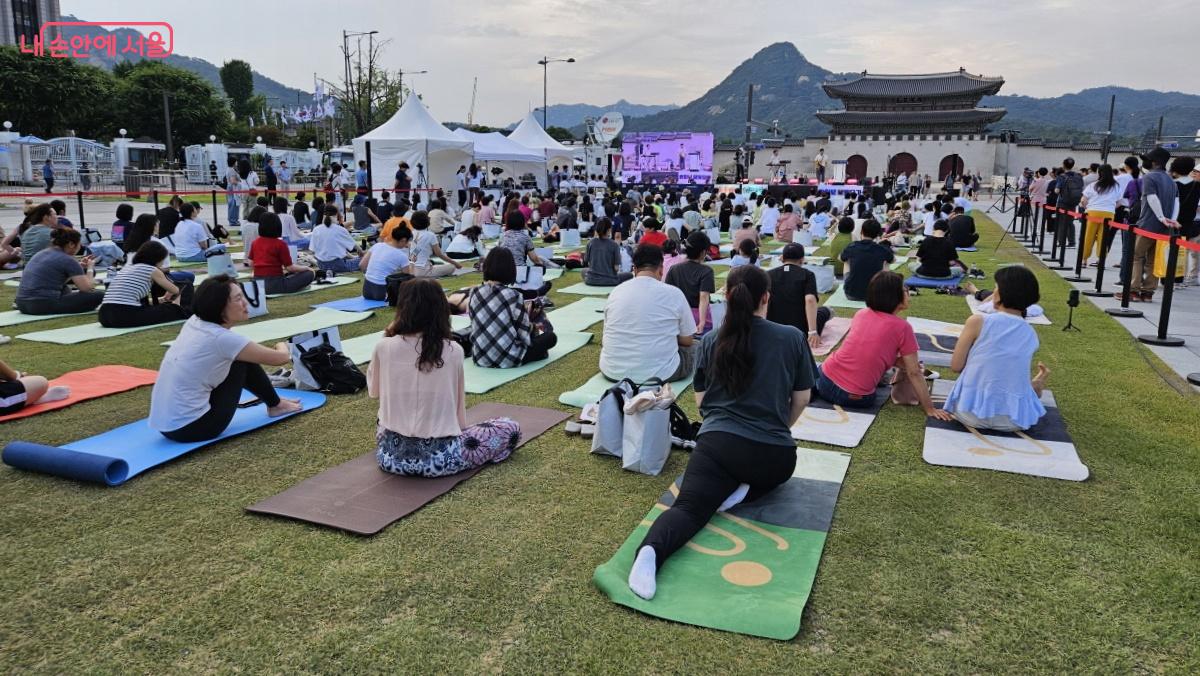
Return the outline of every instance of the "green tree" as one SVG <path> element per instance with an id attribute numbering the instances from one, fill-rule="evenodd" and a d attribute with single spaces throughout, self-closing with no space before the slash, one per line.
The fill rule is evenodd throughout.
<path id="1" fill-rule="evenodd" d="M 21 54 L 17 47 L 0 47 L 0 119 L 11 121 L 15 131 L 47 138 L 65 135 L 72 128 L 77 136 L 88 138 L 110 137 L 114 135 L 114 102 L 115 77 L 101 68 L 81 64 L 71 59 L 59 59 Z"/>
<path id="2" fill-rule="evenodd" d="M 561 141 L 570 140 L 574 140 L 574 136 L 570 130 L 562 127 L 550 125 L 546 130 L 547 134 L 556 140 Z"/>
<path id="3" fill-rule="evenodd" d="M 159 62 L 142 60 L 117 81 L 115 100 L 120 102 L 120 124 L 129 129 L 131 136 L 147 135 L 166 141 L 163 101 L 163 92 L 167 93 L 170 103 L 171 122 L 174 147 L 179 152 L 185 145 L 208 142 L 208 135 L 224 131 L 229 120 L 229 113 L 224 101 L 212 85 L 199 76 L 188 71 Z"/>
<path id="4" fill-rule="evenodd" d="M 254 92 L 252 71 L 250 65 L 245 61 L 235 59 L 224 63 L 219 71 L 221 83 L 226 95 L 229 99 L 231 108 L 235 117 L 243 119 L 251 115 L 258 115 L 259 111 L 253 107 L 255 103 L 252 99 Z"/>

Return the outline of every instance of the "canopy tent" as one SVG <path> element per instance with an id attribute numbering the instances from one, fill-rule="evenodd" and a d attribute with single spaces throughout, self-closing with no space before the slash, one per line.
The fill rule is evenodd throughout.
<path id="1" fill-rule="evenodd" d="M 392 189 L 399 162 L 404 161 L 409 165 L 409 176 L 413 179 L 414 187 L 418 187 L 419 164 L 423 166 L 428 186 L 442 188 L 451 193 L 456 187 L 455 175 L 458 167 L 472 162 L 473 143 L 458 136 L 435 120 L 417 96 L 410 96 L 401 107 L 387 122 L 361 136 L 353 139 L 354 156 L 358 159 L 368 159 L 367 141 L 370 145 L 371 189 Z"/>
<path id="2" fill-rule="evenodd" d="M 572 150 L 558 142 L 545 131 L 535 118 L 534 113 L 530 112 L 524 120 L 509 134 L 508 139 L 528 148 L 540 151 L 544 154 L 547 165 L 554 165 L 572 167 L 574 162 Z"/>
<path id="3" fill-rule="evenodd" d="M 546 188 L 546 159 L 541 150 L 525 147 L 498 132 L 479 133 L 460 128 L 453 132 L 456 136 L 474 143 L 474 157 L 476 161 L 489 167 L 499 167 L 505 170 L 508 176 L 518 181 L 523 174 L 528 173 L 533 175 L 541 188 Z"/>

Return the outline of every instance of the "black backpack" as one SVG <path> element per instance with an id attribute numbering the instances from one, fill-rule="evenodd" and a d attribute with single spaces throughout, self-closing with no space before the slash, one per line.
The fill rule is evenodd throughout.
<path id="1" fill-rule="evenodd" d="M 416 278 L 409 273 L 399 272 L 388 275 L 385 281 L 386 289 L 386 301 L 389 306 L 394 307 L 397 305 L 398 293 L 400 285 L 405 282 Z"/>
<path id="2" fill-rule="evenodd" d="M 320 391 L 332 394 L 352 394 L 366 388 L 366 377 L 353 361 L 330 344 L 327 335 L 323 343 L 310 349 L 297 346 L 301 354 L 301 363 L 311 374 L 320 387 Z"/>
<path id="3" fill-rule="evenodd" d="M 1070 171 L 1062 175 L 1060 179 L 1060 192 L 1058 193 L 1057 206 L 1061 208 L 1074 209 L 1079 205 L 1083 196 L 1084 186 L 1084 182 L 1082 176 L 1074 171 Z"/>

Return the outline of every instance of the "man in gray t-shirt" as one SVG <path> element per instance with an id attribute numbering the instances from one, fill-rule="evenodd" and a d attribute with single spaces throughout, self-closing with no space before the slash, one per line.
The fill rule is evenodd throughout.
<path id="1" fill-rule="evenodd" d="M 1178 231 L 1179 225 L 1174 219 L 1177 212 L 1178 193 L 1177 186 L 1165 170 L 1170 158 L 1169 152 L 1162 148 L 1156 148 L 1143 157 L 1144 166 L 1149 170 L 1141 178 L 1141 211 L 1137 227 L 1145 231 L 1158 234 L 1167 234 Z M 1153 273 L 1158 240 L 1139 235 L 1134 245 L 1130 291 L 1130 300 L 1152 301 L 1159 280 Z"/>

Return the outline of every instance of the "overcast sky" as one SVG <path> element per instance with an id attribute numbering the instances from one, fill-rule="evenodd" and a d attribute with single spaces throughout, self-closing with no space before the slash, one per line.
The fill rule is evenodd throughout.
<path id="1" fill-rule="evenodd" d="M 500 126 L 519 120 L 542 100 L 540 57 L 575 57 L 576 63 L 550 65 L 549 102 L 607 105 L 621 98 L 644 104 L 685 104 L 704 93 L 761 48 L 777 41 L 792 41 L 809 61 L 835 72 L 921 73 L 959 69 L 1007 78 L 1002 93 L 1053 96 L 1090 87 L 1110 85 L 1200 93 L 1200 13 L 1194 0 L 1158 0 L 1152 3 L 1131 3 L 1126 0 L 1044 0 L 995 2 L 974 0 L 848 0 L 834 3 L 752 0 L 733 3 L 704 0 L 527 0 L 516 2 L 465 0 L 371 1 L 287 0 L 266 3 L 225 0 L 60 0 L 63 13 L 94 21 L 169 21 L 175 29 L 176 52 L 219 64 L 234 57 L 246 60 L 258 71 L 285 84 L 312 91 L 314 72 L 333 82 L 342 74 L 342 31 L 381 31 L 376 37 L 391 41 L 382 55 L 384 67 L 430 71 L 410 81 L 439 120 L 465 121 L 471 98 L 472 77 L 479 77 L 475 122 Z M 1099 44 L 1110 50 L 1102 61 L 1089 44 Z"/>

